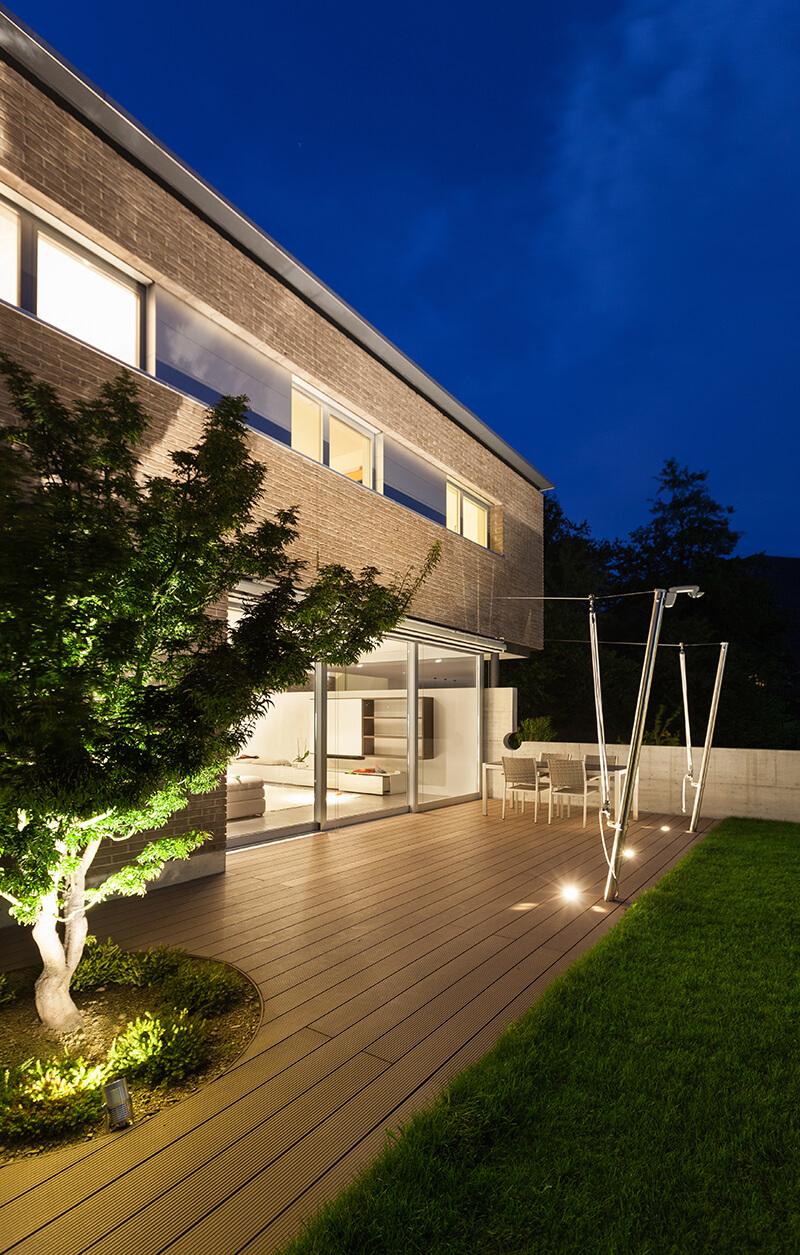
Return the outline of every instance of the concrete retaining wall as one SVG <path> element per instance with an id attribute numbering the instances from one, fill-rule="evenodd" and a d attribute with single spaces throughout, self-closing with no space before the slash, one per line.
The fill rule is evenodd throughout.
<path id="1" fill-rule="evenodd" d="M 709 768 L 702 804 L 702 815 L 722 818 L 730 815 L 800 822 L 800 751 L 713 748 L 711 752 Z M 639 806 L 642 811 L 677 814 L 681 812 L 683 779 L 687 766 L 685 747 L 642 746 L 639 786 Z M 576 756 L 598 753 L 597 743 L 530 743 L 524 744 L 515 754 L 538 756 L 541 752 L 570 753 Z M 608 754 L 616 754 L 619 761 L 627 761 L 629 747 L 625 745 L 608 746 Z M 490 775 L 490 795 L 499 797 L 501 790 L 500 777 Z M 693 765 L 695 780 L 699 777 L 702 749 L 693 751 Z M 694 803 L 694 790 L 687 786 L 687 810 L 690 814 Z"/>

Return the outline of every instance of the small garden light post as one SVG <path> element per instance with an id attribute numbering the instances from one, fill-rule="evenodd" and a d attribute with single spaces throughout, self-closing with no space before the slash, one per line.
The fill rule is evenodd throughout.
<path id="1" fill-rule="evenodd" d="M 132 1101 L 125 1077 L 119 1077 L 103 1085 L 103 1092 L 108 1129 L 123 1128 L 132 1123 L 134 1119 Z"/>

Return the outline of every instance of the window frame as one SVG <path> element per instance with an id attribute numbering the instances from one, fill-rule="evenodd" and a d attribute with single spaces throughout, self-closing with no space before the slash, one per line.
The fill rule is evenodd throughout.
<path id="1" fill-rule="evenodd" d="M 381 493 L 382 487 L 380 472 L 381 458 L 380 446 L 382 434 L 376 427 L 351 413 L 344 407 L 329 400 L 325 395 L 303 381 L 293 377 L 291 387 L 292 399 L 295 393 L 320 407 L 321 421 L 321 459 L 316 459 L 291 445 L 295 452 L 325 467 L 341 477 L 368 489 Z M 330 461 L 331 437 L 331 423 L 332 419 L 369 441 L 369 482 L 359 481 L 332 466 Z M 294 430 L 292 424 L 292 440 Z"/>
<path id="2" fill-rule="evenodd" d="M 487 550 L 491 550 L 491 504 L 449 477 L 446 482 L 446 494 L 453 492 L 457 494 L 457 527 L 451 527 L 448 521 L 445 525 L 447 530 Z M 485 517 L 485 543 L 474 540 L 464 534 L 464 505 L 465 501 L 482 511 Z M 446 519 L 449 512 L 446 508 Z"/>
<path id="3" fill-rule="evenodd" d="M 19 216 L 19 228 L 17 262 L 17 301 L 5 303 L 39 319 L 56 330 L 131 368 L 147 371 L 147 352 L 148 290 L 152 284 L 98 247 L 94 248 L 48 213 L 32 211 L 22 199 L 12 198 L 3 187 L 0 191 L 0 203 Z M 81 261 L 85 261 L 103 276 L 134 293 L 137 305 L 134 361 L 116 357 L 105 348 L 82 338 L 70 330 L 41 318 L 38 311 L 38 259 L 40 235 L 69 255 Z"/>

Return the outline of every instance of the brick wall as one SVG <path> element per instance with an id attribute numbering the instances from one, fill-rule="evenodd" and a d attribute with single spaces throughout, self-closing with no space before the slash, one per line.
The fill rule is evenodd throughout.
<path id="1" fill-rule="evenodd" d="M 223 780 L 213 793 L 191 796 L 187 808 L 174 814 L 167 824 L 157 831 L 143 832 L 128 841 L 103 841 L 92 865 L 89 882 L 95 884 L 102 882 L 112 871 L 133 861 L 154 836 L 178 837 L 192 829 L 206 830 L 212 835 L 189 856 L 188 865 L 195 865 L 187 877 L 187 865 L 182 862 L 177 865 L 179 879 L 184 879 L 217 871 L 223 871 L 226 845 L 226 788 Z"/>
<path id="2" fill-rule="evenodd" d="M 415 447 L 495 504 L 492 521 L 493 543 L 502 548 L 502 556 L 487 552 L 404 509 L 305 461 L 291 451 L 254 435 L 253 450 L 270 468 L 267 509 L 301 502 L 299 554 L 311 562 L 344 561 L 353 566 L 372 564 L 396 575 L 420 560 L 434 539 L 443 542 L 443 562 L 414 607 L 414 615 L 465 630 L 501 636 L 524 646 L 541 647 L 541 609 L 536 603 L 506 602 L 504 597 L 540 592 L 542 495 L 468 434 L 185 205 L 6 64 L 0 66 L 0 179 L 148 276 L 240 328 L 269 355 L 381 429 Z M 149 448 L 148 469 L 167 469 L 166 452 L 195 438 L 201 408 L 181 399 L 159 397 L 148 387 L 147 402 L 163 417 L 172 406 L 173 420 Z M 105 373 L 95 353 L 77 362 L 74 346 L 49 343 L 40 371 L 67 390 L 75 387 L 76 375 L 88 386 L 94 372 Z"/>
<path id="3" fill-rule="evenodd" d="M 393 578 L 420 564 L 435 540 L 443 546 L 441 563 L 416 598 L 411 614 L 424 620 L 533 647 L 542 646 L 541 603 L 510 600 L 542 592 L 542 495 L 453 421 L 160 184 L 8 64 L 0 63 L 0 180 L 34 205 L 231 329 L 238 329 L 248 342 L 355 413 L 426 456 L 491 502 L 491 541 L 500 552 L 490 552 L 280 445 L 253 434 L 250 447 L 268 471 L 262 513 L 298 504 L 300 534 L 294 552 L 313 570 L 318 563 L 340 562 L 355 569 L 371 564 Z M 66 401 L 94 396 L 102 382 L 117 375 L 120 364 L 19 311 L 0 305 L 0 344 L 9 355 L 55 386 Z M 195 444 L 204 408 L 145 375 L 139 375 L 141 398 L 154 421 L 142 448 L 142 464 L 149 473 L 169 473 L 169 452 Z M 189 862 L 203 873 L 224 868 L 224 785 L 208 798 L 196 799 L 167 828 L 177 832 L 199 824 L 214 834 Z M 133 842 L 101 850 L 94 870 L 101 875 L 139 851 L 147 838 L 145 833 Z M 5 395 L 0 395 L 0 422 L 11 416 Z"/>

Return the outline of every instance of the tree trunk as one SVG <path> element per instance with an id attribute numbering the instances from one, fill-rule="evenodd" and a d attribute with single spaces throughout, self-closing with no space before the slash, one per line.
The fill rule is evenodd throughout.
<path id="1" fill-rule="evenodd" d="M 75 965 L 69 966 L 65 949 L 57 930 L 58 904 L 56 891 L 44 898 L 41 911 L 32 931 L 43 962 L 43 970 L 35 984 L 35 1001 L 38 1014 L 45 1026 L 55 1032 L 65 1034 L 80 1031 L 83 1026 L 82 1018 L 70 995 L 70 984 Z M 85 915 L 83 921 L 85 931 L 86 923 Z"/>
<path id="2" fill-rule="evenodd" d="M 76 869 L 68 876 L 63 896 L 64 916 L 64 941 L 60 938 L 57 927 L 59 916 L 59 894 L 57 886 L 42 900 L 42 907 L 32 931 L 43 961 L 43 970 L 35 984 L 35 1001 L 39 1017 L 46 1026 L 57 1033 L 66 1034 L 80 1031 L 83 1026 L 82 1016 L 71 998 L 70 987 L 73 974 L 82 955 L 88 930 L 86 915 L 85 882 L 86 874 L 100 845 L 100 838 L 96 838 L 87 844 Z"/>

